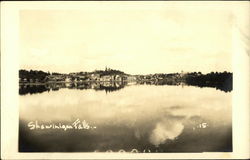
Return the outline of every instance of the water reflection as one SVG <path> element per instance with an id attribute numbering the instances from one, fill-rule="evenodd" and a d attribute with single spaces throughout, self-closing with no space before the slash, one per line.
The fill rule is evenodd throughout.
<path id="1" fill-rule="evenodd" d="M 131 84 L 131 83 L 121 81 L 119 82 L 96 82 L 68 83 L 57 83 L 37 84 L 20 84 L 19 87 L 19 95 L 32 94 L 36 93 L 40 93 L 48 91 L 57 91 L 62 88 L 77 89 L 81 90 L 88 89 L 93 89 L 97 91 L 102 90 L 106 92 L 107 93 L 119 90 Z M 133 83 L 133 84 L 144 85 L 172 85 L 177 86 L 181 85 L 183 87 L 187 86 L 186 84 L 182 83 L 168 83 L 161 81 L 156 81 L 158 82 L 153 81 L 141 82 L 143 81 L 138 81 Z M 202 87 L 200 88 L 206 87 L 210 87 L 218 89 L 225 92 L 229 92 L 233 89 L 232 88 L 218 85 L 207 85 L 203 84 L 205 85 L 195 85 L 198 87 Z"/>
<path id="2" fill-rule="evenodd" d="M 167 116 L 169 117 L 164 117 L 161 121 L 157 122 L 157 123 L 150 136 L 150 143 L 151 143 L 156 146 L 160 146 L 159 145 L 164 143 L 167 140 L 173 140 L 181 134 L 184 128 L 184 126 L 180 120 L 176 117 L 172 116 Z"/>
<path id="3" fill-rule="evenodd" d="M 50 88 L 49 88 L 44 85 L 20 85 L 19 88 L 19 95 L 24 95 L 30 93 L 28 94 L 41 93 L 46 91 L 50 91 Z"/>
<path id="4" fill-rule="evenodd" d="M 63 88 L 74 89 L 84 90 L 85 89 L 93 89 L 97 91 L 102 90 L 104 90 L 106 93 L 116 91 L 125 87 L 127 83 L 123 82 L 100 82 L 96 83 L 92 82 L 93 83 L 57 83 L 39 84 L 35 84 L 31 85 L 29 84 L 25 84 L 19 85 L 19 95 L 32 94 L 37 93 L 41 93 L 47 91 L 58 91 L 58 90 Z"/>
<path id="5" fill-rule="evenodd" d="M 189 84 L 182 82 L 177 82 L 169 81 L 160 80 L 156 81 L 138 81 L 137 84 L 141 84 L 154 85 L 174 85 L 178 86 L 181 85 L 182 87 L 189 86 L 194 86 L 202 88 L 206 87 L 215 88 L 216 90 L 220 90 L 226 92 L 231 92 L 232 90 L 232 81 L 231 83 L 227 82 L 227 83 L 199 83 Z"/>
<path id="6" fill-rule="evenodd" d="M 92 152 L 96 151 L 101 152 L 111 151 L 116 152 L 123 151 L 130 152 L 132 151 L 145 152 L 213 152 L 232 151 L 231 93 L 222 92 L 211 88 L 200 88 L 188 86 L 175 86 L 163 85 L 161 86 L 153 85 L 111 84 L 55 84 L 48 86 L 48 91 L 38 94 L 27 94 L 24 96 L 20 96 L 20 104 L 19 115 L 20 119 L 19 132 L 19 152 Z M 66 124 L 74 122 L 77 119 L 85 120 L 91 125 L 96 126 L 96 129 L 90 130 L 30 130 L 27 124 L 32 121 L 37 121 L 40 123 L 61 123 Z M 103 92 L 98 92 L 98 90 L 113 91 L 117 91 L 110 94 Z M 52 92 L 53 88 L 58 91 Z"/>

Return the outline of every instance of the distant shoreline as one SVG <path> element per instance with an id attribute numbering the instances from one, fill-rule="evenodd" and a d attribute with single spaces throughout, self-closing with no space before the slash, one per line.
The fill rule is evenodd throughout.
<path id="1" fill-rule="evenodd" d="M 77 82 L 79 81 L 74 82 L 70 81 L 72 82 L 58 81 L 42 82 L 19 82 L 19 85 L 39 85 L 54 84 L 60 84 L 64 83 L 62 84 L 66 84 L 79 83 L 77 84 L 83 83 L 87 83 L 94 82 L 92 83 L 96 82 L 94 83 L 107 82 L 132 82 L 127 80 L 121 81 L 97 81 L 93 80 L 91 81 L 85 81 Z M 148 81 L 143 81 L 146 82 L 150 82 Z"/>
<path id="2" fill-rule="evenodd" d="M 178 85 L 183 84 L 202 87 L 211 87 L 222 90 L 227 91 L 232 91 L 233 81 L 233 73 L 224 71 L 225 72 L 211 72 L 207 74 L 203 74 L 200 72 L 184 72 L 178 73 L 160 74 L 138 75 L 130 75 L 118 70 L 112 69 L 107 69 L 103 70 L 97 70 L 93 72 L 79 72 L 67 74 L 53 73 L 46 72 L 33 70 L 28 71 L 26 70 L 19 70 L 19 86 L 33 85 L 36 86 L 42 85 L 65 84 L 67 85 L 76 84 L 100 83 L 103 85 L 102 83 L 124 83 L 135 82 L 139 84 L 143 84 L 145 83 L 149 84 L 164 85 Z"/>

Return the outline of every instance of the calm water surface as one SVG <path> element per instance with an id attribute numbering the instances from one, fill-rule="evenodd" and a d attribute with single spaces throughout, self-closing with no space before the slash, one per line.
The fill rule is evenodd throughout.
<path id="1" fill-rule="evenodd" d="M 113 92 L 105 90 L 64 88 L 53 90 L 49 90 L 35 94 L 28 94 L 20 95 L 20 103 L 19 152 L 103 152 L 110 151 L 117 152 L 119 151 L 134 152 L 213 152 L 232 151 L 232 132 L 231 109 L 231 92 L 225 92 L 211 88 L 201 88 L 190 86 L 171 86 L 165 85 L 161 86 L 151 85 L 129 85 Z M 79 130 L 73 129 L 69 129 L 65 131 L 62 129 L 29 129 L 28 123 L 37 121 L 40 124 L 71 124 L 78 119 L 86 122 L 92 128 Z"/>

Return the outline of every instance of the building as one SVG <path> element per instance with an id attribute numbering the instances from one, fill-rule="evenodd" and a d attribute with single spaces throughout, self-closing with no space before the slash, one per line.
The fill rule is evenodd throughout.
<path id="1" fill-rule="evenodd" d="M 105 75 L 101 77 L 100 80 L 101 81 L 112 81 L 112 76 L 110 75 Z"/>
<path id="2" fill-rule="evenodd" d="M 19 78 L 19 82 L 26 83 L 28 82 L 27 78 Z"/>
<path id="3" fill-rule="evenodd" d="M 122 76 L 118 75 L 115 76 L 115 81 L 122 81 Z"/>
<path id="4" fill-rule="evenodd" d="M 100 79 L 100 74 L 94 73 L 92 74 L 91 75 L 91 80 L 99 81 Z"/>
<path id="5" fill-rule="evenodd" d="M 63 76 L 57 75 L 52 75 L 48 76 L 48 81 L 54 82 L 65 81 L 65 78 Z"/>

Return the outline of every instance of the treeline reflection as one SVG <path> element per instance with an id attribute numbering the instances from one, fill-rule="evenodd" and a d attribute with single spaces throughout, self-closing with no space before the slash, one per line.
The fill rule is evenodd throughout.
<path id="1" fill-rule="evenodd" d="M 92 89 L 98 91 L 104 91 L 107 93 L 116 91 L 121 89 L 130 84 L 127 83 L 129 82 L 100 82 L 98 83 L 94 82 L 91 82 L 87 83 L 56 83 L 36 84 L 20 84 L 19 87 L 19 95 L 33 94 L 38 93 L 54 91 L 57 91 L 63 88 L 74 89 L 84 90 L 88 89 Z M 203 84 L 194 84 L 190 86 L 205 87 L 211 87 L 226 92 L 230 92 L 232 89 L 232 84 L 214 84 L 207 83 Z M 152 81 L 145 82 L 141 81 L 138 81 L 133 84 L 138 85 L 175 85 L 188 86 L 191 84 L 188 84 L 180 82 L 176 83 L 170 82 L 160 81 L 156 82 Z"/>
<path id="2" fill-rule="evenodd" d="M 141 84 L 154 85 L 173 85 L 178 86 L 180 85 L 184 87 L 185 86 L 194 86 L 202 88 L 207 87 L 211 88 L 215 88 L 216 90 L 220 90 L 226 92 L 231 92 L 232 90 L 232 79 L 231 81 L 227 81 L 224 83 L 216 83 L 212 82 L 200 83 L 181 82 L 167 82 L 163 80 L 161 82 L 161 80 L 157 82 L 148 81 L 146 82 L 137 82 L 137 84 Z"/>
<path id="3" fill-rule="evenodd" d="M 84 90 L 89 89 L 93 89 L 97 91 L 104 91 L 107 93 L 111 92 L 116 91 L 123 88 L 127 85 L 127 83 L 121 82 L 102 82 L 100 83 L 56 83 L 38 84 L 25 84 L 19 85 L 19 95 L 33 94 L 38 93 L 54 91 L 58 91 L 58 90 L 63 88 L 74 89 Z"/>

